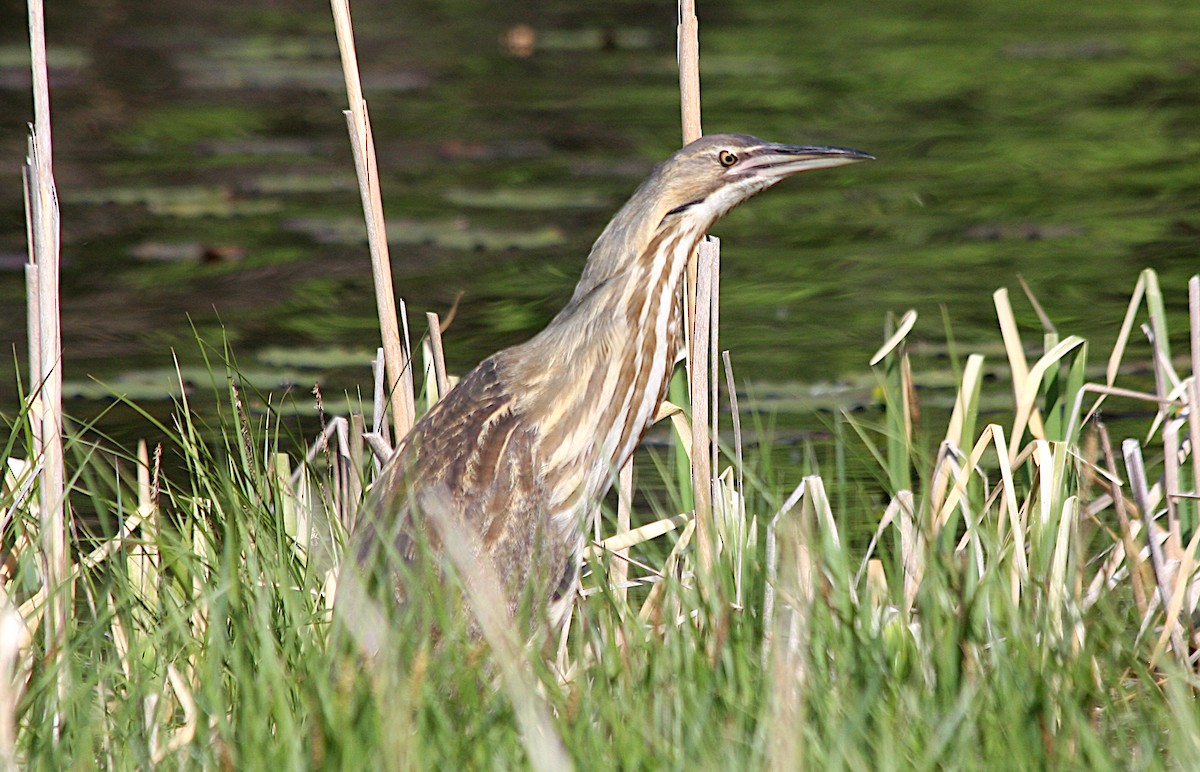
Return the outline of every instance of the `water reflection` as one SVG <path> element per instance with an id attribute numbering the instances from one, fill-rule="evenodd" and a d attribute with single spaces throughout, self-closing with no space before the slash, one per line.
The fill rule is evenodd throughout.
<path id="1" fill-rule="evenodd" d="M 941 342 L 943 307 L 961 346 L 988 346 L 998 339 L 989 294 L 1022 274 L 1061 329 L 1111 342 L 1139 269 L 1158 268 L 1172 312 L 1182 315 L 1185 281 L 1200 253 L 1200 186 L 1196 186 L 1200 77 L 1191 31 L 1200 27 L 1200 7 L 1098 0 L 1085 13 L 987 0 L 968 7 L 888 1 L 870 6 L 760 1 L 700 9 L 705 126 L 790 141 L 827 142 L 870 149 L 881 162 L 844 173 L 794 181 L 723 223 L 722 345 L 733 350 L 739 377 L 751 382 L 855 381 L 881 337 L 883 313 L 913 307 L 923 314 L 918 340 Z M 337 346 L 370 354 L 376 335 L 366 250 L 341 109 L 345 100 L 330 21 L 321 8 L 279 0 L 268 5 L 159 3 L 152 8 L 122 0 L 102 7 L 56 4 L 50 26 L 57 173 L 64 206 L 64 334 L 67 379 L 82 397 L 89 377 L 133 380 L 169 367 L 172 347 L 188 367 L 201 361 L 192 331 L 219 342 L 222 329 L 245 362 L 281 346 Z M 662 4 L 359 3 L 354 8 L 366 89 L 375 125 L 399 291 L 416 320 L 462 301 L 446 340 L 451 369 L 464 370 L 490 351 L 536 332 L 567 297 L 592 239 L 648 168 L 679 141 L 672 9 Z M 0 165 L 14 171 L 0 191 L 0 341 L 24 348 L 20 163 L 29 104 L 21 8 L 0 8 L 0 113 L 11 117 L 0 137 Z M 299 373 L 334 390 L 368 382 L 367 367 L 347 368 L 339 365 Z M 0 372 L 0 404 L 15 404 L 14 375 Z M 1020 307 L 1032 341 L 1039 337 L 1033 311 Z"/>

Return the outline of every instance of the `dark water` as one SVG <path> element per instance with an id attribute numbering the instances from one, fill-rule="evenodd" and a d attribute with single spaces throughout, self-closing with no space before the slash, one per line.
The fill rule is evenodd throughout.
<path id="1" fill-rule="evenodd" d="M 889 311 L 922 313 L 913 339 L 930 344 L 929 368 L 945 370 L 943 308 L 963 351 L 998 346 L 991 292 L 1009 285 L 1032 344 L 1041 340 L 1036 318 L 1016 287 L 1022 274 L 1062 332 L 1083 334 L 1107 350 L 1140 270 L 1157 268 L 1182 343 L 1187 277 L 1200 269 L 1200 4 L 1171 2 L 786 2 L 700 3 L 704 126 L 785 141 L 847 145 L 875 153 L 879 162 L 808 175 L 769 192 L 723 220 L 722 345 L 732 350 L 738 377 L 782 407 L 812 403 L 813 383 L 862 379 Z M 57 174 L 64 215 L 63 317 L 68 409 L 86 417 L 102 406 L 93 376 L 149 405 L 169 392 L 172 348 L 186 368 L 202 364 L 194 333 L 219 347 L 225 335 L 251 380 L 268 391 L 293 383 L 300 402 L 316 380 L 332 394 L 370 384 L 365 362 L 378 341 L 370 275 L 342 110 L 346 103 L 328 6 L 317 2 L 112 2 L 52 4 L 49 22 Z M 375 129 L 398 293 L 407 300 L 414 337 L 424 329 L 423 311 L 446 312 L 462 297 L 445 341 L 452 371 L 537 331 L 568 297 L 592 239 L 649 168 L 680 141 L 672 3 L 360 2 L 354 4 L 360 58 Z M 23 227 L 19 166 L 31 113 L 21 3 L 0 6 L 0 170 L 0 330 L 0 343 L 24 357 Z M 501 40 L 521 23 L 536 34 L 532 56 L 514 54 Z M 0 369 L 0 411 L 11 415 L 16 403 L 11 355 Z M 127 411 L 104 419 L 119 434 Z"/>

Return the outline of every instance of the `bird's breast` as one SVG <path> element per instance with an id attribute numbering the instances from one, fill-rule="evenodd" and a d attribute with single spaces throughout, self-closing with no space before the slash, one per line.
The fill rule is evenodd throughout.
<path id="1" fill-rule="evenodd" d="M 651 283 L 645 290 L 626 297 L 622 310 L 610 316 L 610 329 L 595 332 L 575 355 L 574 377 L 563 381 L 553 392 L 544 444 L 547 478 L 557 480 L 555 509 L 567 517 L 598 502 L 607 492 L 617 472 L 632 455 L 664 399 L 680 343 L 681 305 L 678 297 L 683 274 L 681 270 Z"/>

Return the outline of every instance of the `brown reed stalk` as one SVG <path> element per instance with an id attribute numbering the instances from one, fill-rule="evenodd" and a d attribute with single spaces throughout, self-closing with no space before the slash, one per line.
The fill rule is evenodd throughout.
<path id="1" fill-rule="evenodd" d="M 32 183 L 29 166 L 24 166 L 22 170 L 27 239 L 27 253 L 30 257 L 30 262 L 25 265 L 28 362 L 29 394 L 34 395 L 39 391 L 41 383 L 40 325 L 36 322 L 40 317 L 40 294 L 38 284 L 38 266 L 33 258 L 35 254 L 33 214 Z M 34 459 L 41 456 L 41 428 L 39 422 L 33 421 Z"/>
<path id="2" fill-rule="evenodd" d="M 363 97 L 348 0 L 330 0 L 332 9 L 350 109 L 345 111 L 366 223 L 378 313 L 388 379 L 387 387 L 397 439 L 404 437 L 412 426 L 415 414 L 412 391 L 403 387 L 405 372 L 410 370 L 410 355 L 402 346 L 398 321 L 376 156 L 366 102 Z"/>
<path id="3" fill-rule="evenodd" d="M 1117 515 L 1121 541 L 1130 578 L 1133 596 L 1139 615 L 1144 618 L 1148 611 L 1149 605 L 1142 562 L 1132 529 L 1132 525 L 1125 504 L 1125 499 L 1118 477 L 1115 461 L 1115 456 L 1106 425 L 1101 421 L 1097 421 L 1097 427 L 1104 458 L 1114 510 Z"/>
<path id="4" fill-rule="evenodd" d="M 1191 458 L 1192 482 L 1192 496 L 1200 496 L 1200 275 L 1194 275 L 1188 281 L 1189 307 L 1189 334 L 1191 370 L 1186 401 L 1189 407 L 1187 422 Z M 1189 584 L 1188 593 L 1188 608 L 1192 608 L 1195 601 L 1195 591 Z M 1192 502 L 1192 513 L 1200 512 L 1200 502 Z"/>
<path id="5" fill-rule="evenodd" d="M 692 487 L 696 518 L 697 550 L 702 573 L 707 573 L 716 558 L 713 534 L 712 509 L 715 464 L 711 452 L 709 417 L 717 383 L 714 377 L 716 331 L 713 327 L 714 288 L 718 285 L 715 273 L 719 258 L 719 243 L 714 239 L 706 239 L 689 261 L 686 304 L 689 334 L 688 366 L 692 433 Z M 701 137 L 698 26 L 694 0 L 680 0 L 678 6 L 677 49 L 680 83 L 682 136 L 685 145 Z"/>
<path id="6" fill-rule="evenodd" d="M 731 360 L 730 353 L 728 350 L 721 352 L 730 407 L 733 433 L 735 461 L 735 490 L 739 508 L 737 523 L 739 530 L 737 537 L 739 547 L 736 558 L 735 603 L 736 608 L 743 608 L 742 586 L 744 557 L 746 541 L 746 525 L 743 450 L 743 446 L 739 407 Z"/>
<path id="7" fill-rule="evenodd" d="M 1122 448 L 1126 469 L 1134 499 L 1138 506 L 1142 520 L 1143 530 L 1149 549 L 1151 564 L 1157 585 L 1159 598 L 1164 611 L 1170 608 L 1172 599 L 1171 580 L 1167 559 L 1155 531 L 1158 527 L 1154 520 L 1153 506 L 1150 502 L 1148 487 L 1141 447 L 1137 440 L 1127 439 L 1122 442 Z M 1181 663 L 1187 661 L 1187 650 L 1178 626 L 1167 621 L 1172 648 Z"/>
<path id="8" fill-rule="evenodd" d="M 769 530 L 768 596 L 763 599 L 771 604 L 764 607 L 763 666 L 768 675 L 767 757 L 765 768 L 773 770 L 793 769 L 803 743 L 809 638 L 809 615 L 815 595 L 816 564 L 808 545 L 812 542 L 814 508 L 804 503 L 813 496 L 809 485 L 818 478 L 808 477 L 803 481 L 771 522 Z M 777 610 L 773 601 L 777 587 L 780 602 Z M 798 512 L 790 512 L 798 504 Z"/>
<path id="9" fill-rule="evenodd" d="M 434 312 L 427 312 L 426 315 L 429 328 L 429 339 L 433 362 L 435 379 L 439 398 L 444 397 L 448 392 L 450 387 L 444 355 L 442 335 L 442 325 L 438 314 Z"/>
<path id="10" fill-rule="evenodd" d="M 633 489 L 633 477 L 634 471 L 632 459 L 621 468 L 618 478 L 617 535 L 629 532 L 631 523 L 631 500 Z M 627 599 L 628 567 L 628 548 L 615 552 L 611 561 L 609 570 L 610 584 L 616 590 L 615 594 L 623 602 Z"/>
<path id="11" fill-rule="evenodd" d="M 708 343 L 710 339 L 712 271 L 713 261 L 708 241 L 701 244 L 697 258 L 697 279 L 695 289 L 695 315 L 692 320 L 692 344 L 688 360 L 691 410 L 692 482 L 696 520 L 697 553 L 702 576 L 706 576 L 711 569 L 715 559 L 715 547 L 713 542 L 712 471 L 709 445 L 710 441 L 708 424 L 709 392 Z"/>
<path id="12" fill-rule="evenodd" d="M 348 482 L 350 487 L 349 492 L 351 506 L 356 510 L 361 502 L 363 495 L 363 459 L 365 448 L 364 436 L 366 432 L 365 419 L 362 413 L 356 411 L 351 413 L 349 423 L 349 457 L 350 473 Z"/>
<path id="13" fill-rule="evenodd" d="M 386 387 L 387 379 L 384 351 L 381 346 L 377 351 L 376 357 L 372 362 L 373 383 L 372 420 L 372 433 L 376 435 L 383 441 L 390 444 L 390 436 L 387 419 L 387 403 L 388 395 Z M 376 472 L 380 466 L 376 463 Z"/>
<path id="14" fill-rule="evenodd" d="M 677 53 L 680 76 L 681 110 L 683 141 L 685 145 L 701 137 L 702 133 L 700 117 L 700 86 L 698 64 L 698 19 L 695 12 L 695 0 L 678 0 Z"/>
<path id="15" fill-rule="evenodd" d="M 710 253 L 711 263 L 709 271 L 710 287 L 710 307 L 709 336 L 707 354 L 709 364 L 708 381 L 710 388 L 710 398 L 709 411 L 711 432 L 709 445 L 710 451 L 710 471 L 712 496 L 716 499 L 718 487 L 719 453 L 719 385 L 720 351 L 719 346 L 720 240 L 715 237 L 710 237 L 711 246 Z"/>
<path id="16" fill-rule="evenodd" d="M 40 544 L 47 601 L 46 630 L 47 651 L 58 660 L 58 693 L 61 701 L 70 680 L 65 657 L 67 624 L 72 595 L 67 550 L 65 477 L 62 438 L 62 391 L 59 283 L 60 216 L 53 174 L 50 111 L 43 0 L 28 0 L 28 8 L 34 111 L 34 122 L 26 168 L 28 216 L 32 265 L 36 266 L 37 316 L 27 321 L 37 328 L 37 363 L 31 362 L 30 371 L 36 374 L 38 386 L 33 394 L 33 416 L 40 416 L 40 440 L 42 460 L 40 514 Z M 57 706 L 52 720 L 54 738 L 59 736 L 61 720 Z"/>
<path id="17" fill-rule="evenodd" d="M 690 511 L 652 522 L 616 535 L 590 546 L 585 550 L 584 557 L 588 560 L 597 558 L 607 551 L 616 554 L 623 554 L 630 548 L 678 529 L 687 526 L 692 522 L 693 515 Z"/>
<path id="18" fill-rule="evenodd" d="M 1192 457 L 1193 493 L 1200 495 L 1200 275 L 1194 275 L 1188 281 L 1189 300 L 1190 351 L 1192 372 L 1188 400 L 1190 406 L 1189 415 L 1189 435 Z"/>

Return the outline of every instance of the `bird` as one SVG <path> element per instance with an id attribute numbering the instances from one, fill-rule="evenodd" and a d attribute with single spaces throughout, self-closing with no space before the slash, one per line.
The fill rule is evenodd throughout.
<path id="1" fill-rule="evenodd" d="M 401 605 L 414 591 L 394 561 L 411 561 L 421 542 L 437 555 L 444 536 L 424 522 L 421 502 L 436 502 L 468 536 L 472 559 L 490 561 L 507 614 L 515 614 L 526 592 L 554 630 L 562 624 L 578 590 L 585 545 L 585 521 L 611 487 L 615 474 L 634 453 L 665 397 L 682 338 L 682 289 L 687 262 L 711 226 L 732 208 L 796 173 L 874 159 L 867 153 L 842 147 L 778 144 L 744 134 L 717 133 L 690 142 L 657 166 L 596 238 L 570 300 L 539 334 L 483 360 L 423 415 L 385 463 L 363 505 L 346 553 L 353 569 L 338 589 L 334 612 L 352 623 L 363 607 L 364 577 L 372 578 Z"/>

